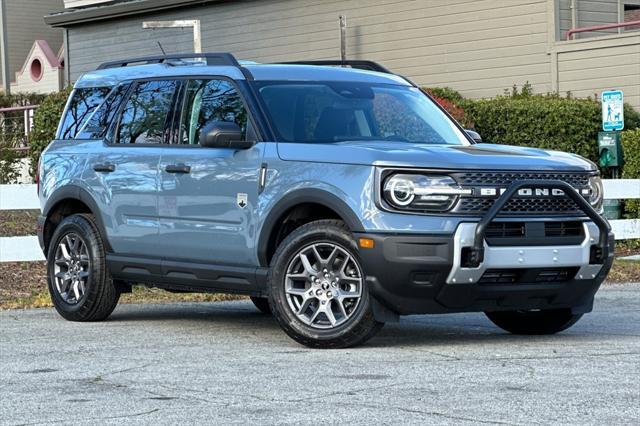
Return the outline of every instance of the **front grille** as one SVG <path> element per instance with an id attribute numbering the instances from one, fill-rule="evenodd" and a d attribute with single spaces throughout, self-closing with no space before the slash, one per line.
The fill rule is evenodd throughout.
<path id="1" fill-rule="evenodd" d="M 498 285 L 521 284 L 532 284 L 555 283 L 560 283 L 568 281 L 574 278 L 579 268 L 561 268 L 539 269 L 489 269 L 483 274 L 478 283 L 481 285 Z"/>
<path id="2" fill-rule="evenodd" d="M 568 222 L 545 222 L 545 237 L 558 237 L 577 236 L 579 237 L 584 236 L 584 230 L 583 223 L 578 221 L 572 221 Z"/>
<path id="3" fill-rule="evenodd" d="M 587 186 L 590 174 L 584 173 L 572 173 L 518 172 L 463 172 L 452 174 L 459 184 L 465 186 L 507 186 L 516 180 L 560 180 L 568 183 L 575 187 Z"/>
<path id="4" fill-rule="evenodd" d="M 485 238 L 488 244 L 492 246 L 509 246 L 520 245 L 524 246 L 561 245 L 578 245 L 583 241 L 585 236 L 583 222 L 579 221 L 540 222 L 500 221 L 494 221 L 489 224 L 485 232 Z"/>
<path id="5" fill-rule="evenodd" d="M 525 223 L 519 222 L 491 222 L 486 229 L 485 238 L 513 238 L 524 237 L 526 234 Z"/>
<path id="6" fill-rule="evenodd" d="M 499 196 L 480 196 L 480 188 L 488 188 L 505 189 L 516 180 L 558 180 L 566 182 L 579 190 L 588 189 L 591 174 L 587 173 L 501 172 L 461 172 L 451 174 L 461 187 L 474 189 L 472 195 L 462 197 L 452 211 L 459 214 L 468 215 L 480 215 L 488 211 Z M 516 195 L 508 201 L 498 215 L 503 216 L 583 216 L 584 212 L 569 198 L 565 196 L 542 195 L 536 196 L 524 196 Z"/>
<path id="7" fill-rule="evenodd" d="M 582 212 L 576 204 L 571 199 L 562 197 L 557 197 L 552 199 L 543 198 L 533 199 L 513 198 L 507 202 L 499 214 L 499 216 L 510 215 L 543 215 L 547 216 L 552 215 L 568 216 L 580 215 Z M 492 206 L 496 199 L 474 198 L 462 198 L 454 211 L 464 214 L 473 214 L 484 213 Z"/>

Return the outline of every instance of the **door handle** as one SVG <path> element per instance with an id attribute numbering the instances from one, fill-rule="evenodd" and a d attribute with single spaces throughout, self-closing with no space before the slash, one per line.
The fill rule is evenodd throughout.
<path id="1" fill-rule="evenodd" d="M 190 173 L 190 171 L 191 167 L 187 165 L 183 164 L 175 164 L 171 165 L 167 165 L 164 170 L 169 173 Z"/>
<path id="2" fill-rule="evenodd" d="M 107 173 L 114 172 L 116 167 L 114 164 L 106 163 L 102 163 L 104 164 L 96 164 L 93 166 L 93 170 L 97 172 L 105 172 Z"/>

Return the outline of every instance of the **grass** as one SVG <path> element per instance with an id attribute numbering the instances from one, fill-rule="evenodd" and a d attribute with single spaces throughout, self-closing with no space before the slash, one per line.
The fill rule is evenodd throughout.
<path id="1" fill-rule="evenodd" d="M 46 283 L 46 262 L 9 262 L 0 264 L 0 310 L 52 307 Z M 160 303 L 183 302 L 213 302 L 240 299 L 244 296 L 215 293 L 173 293 L 159 289 L 140 286 L 134 286 L 132 293 L 126 293 L 121 296 L 120 303 Z"/>
<path id="2" fill-rule="evenodd" d="M 46 262 L 10 262 L 8 263 L 0 263 L 0 310 L 51 307 L 50 297 L 46 285 Z M 214 302 L 230 300 L 238 300 L 246 297 L 237 295 L 213 293 L 174 293 L 155 288 L 149 288 L 142 286 L 134 286 L 132 293 L 126 293 L 121 296 L 120 303 L 164 303 L 187 302 Z M 610 283 L 633 282 L 640 283 L 640 261 L 625 261 L 616 259 L 606 282 Z"/>
<path id="3" fill-rule="evenodd" d="M 37 218 L 39 214 L 39 210 L 0 210 L 0 237 L 5 237 L 35 235 L 36 232 Z"/>

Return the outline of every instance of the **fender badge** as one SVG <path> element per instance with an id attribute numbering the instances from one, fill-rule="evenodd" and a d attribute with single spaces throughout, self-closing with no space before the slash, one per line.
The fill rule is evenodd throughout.
<path id="1" fill-rule="evenodd" d="M 238 193 L 237 196 L 237 204 L 240 208 L 244 208 L 247 206 L 248 196 L 246 193 Z"/>

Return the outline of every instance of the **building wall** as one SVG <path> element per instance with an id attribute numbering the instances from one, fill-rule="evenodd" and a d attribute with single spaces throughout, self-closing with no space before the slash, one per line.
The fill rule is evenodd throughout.
<path id="1" fill-rule="evenodd" d="M 586 39 L 563 46 L 558 53 L 559 92 L 563 94 L 569 90 L 575 97 L 599 96 L 601 91 L 609 89 L 618 89 L 623 90 L 625 101 L 633 105 L 636 109 L 640 109 L 640 32 L 627 34 L 599 39 Z"/>
<path id="2" fill-rule="evenodd" d="M 575 0 L 577 12 L 576 13 L 576 28 L 618 23 L 623 21 L 622 13 L 624 4 L 631 4 L 640 5 L 640 0 Z M 566 31 L 571 30 L 571 0 L 557 0 L 559 5 L 560 40 L 566 40 Z M 616 29 L 603 30 L 576 34 L 573 38 L 578 39 L 594 37 L 606 35 L 617 34 L 625 31 Z"/>
<path id="3" fill-rule="evenodd" d="M 424 85 L 449 85 L 472 97 L 492 96 L 515 84 L 531 83 L 538 92 L 550 91 L 550 64 L 547 52 L 547 0 L 426 0 L 418 1 L 380 0 L 315 1 L 309 0 L 264 0 L 214 3 L 200 7 L 94 23 L 69 28 L 69 59 L 72 80 L 104 61 L 130 56 L 160 53 L 156 41 L 160 41 L 167 52 L 192 50 L 192 32 L 187 29 L 142 30 L 142 20 L 200 19 L 202 23 L 202 43 L 204 51 L 230 51 L 240 58 L 264 62 L 303 59 L 339 58 L 338 15 L 347 15 L 348 35 L 348 57 L 376 60 Z"/>
<path id="4" fill-rule="evenodd" d="M 640 33 L 626 32 L 620 35 L 596 34 L 565 43 L 565 33 L 557 30 L 571 27 L 570 0 L 412 0 L 333 0 L 320 2 L 311 0 L 246 0 L 216 3 L 190 8 L 185 7 L 163 12 L 95 22 L 69 27 L 69 59 L 72 80 L 104 61 L 161 53 L 156 42 L 161 42 L 166 52 L 191 51 L 193 46 L 192 30 L 186 29 L 142 30 L 142 21 L 150 20 L 200 19 L 202 24 L 202 45 L 204 51 L 228 51 L 243 59 L 267 62 L 303 59 L 339 58 L 338 16 L 347 15 L 348 36 L 347 57 L 375 60 L 423 85 L 453 87 L 469 98 L 493 97 L 514 85 L 521 85 L 528 81 L 537 93 L 572 91 L 575 96 L 592 96 L 597 92 L 614 87 L 624 88 L 628 101 L 639 109 L 640 58 L 636 53 L 640 46 Z M 578 0 L 578 25 L 616 22 L 612 10 L 618 11 L 618 0 Z M 640 0 L 619 0 L 627 2 L 640 2 Z"/>
<path id="5" fill-rule="evenodd" d="M 63 10 L 63 0 L 4 0 L 6 4 L 7 22 L 7 28 L 3 29 L 8 38 L 9 64 L 11 81 L 15 80 L 15 73 L 21 69 L 36 38 L 46 40 L 55 52 L 62 46 L 63 32 L 58 28 L 52 28 L 45 24 L 43 19 L 45 15 Z"/>
<path id="6" fill-rule="evenodd" d="M 62 71 L 58 68 L 51 67 L 47 61 L 43 58 L 41 61 L 43 64 L 43 73 L 41 79 L 35 82 L 31 77 L 28 69 L 23 73 L 18 75 L 15 82 L 11 84 L 13 93 L 23 92 L 36 93 L 41 93 L 45 94 L 55 92 L 61 90 L 60 75 Z"/>

